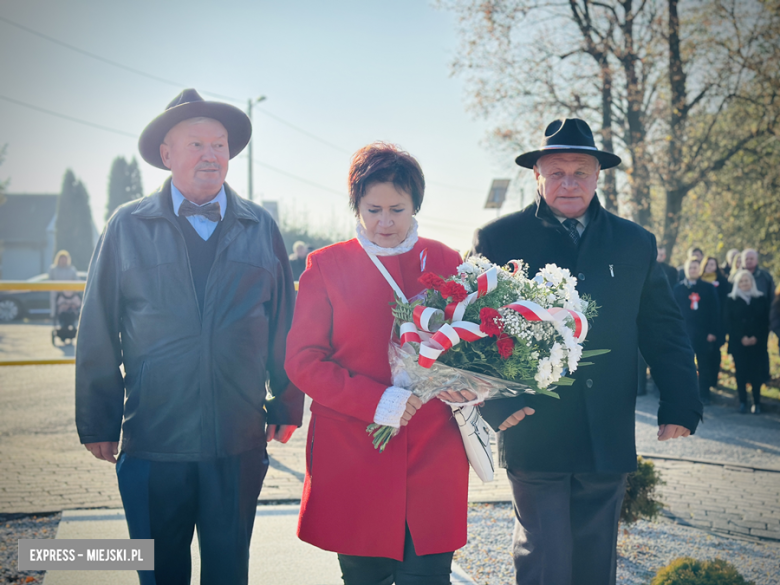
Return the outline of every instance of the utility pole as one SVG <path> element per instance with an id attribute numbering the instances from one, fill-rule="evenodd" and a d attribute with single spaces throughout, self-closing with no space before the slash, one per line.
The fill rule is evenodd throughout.
<path id="1" fill-rule="evenodd" d="M 253 202 L 253 155 L 252 140 L 250 139 L 248 146 L 248 191 L 247 195 L 249 200 Z M 265 100 L 266 96 L 260 96 L 254 100 L 248 99 L 247 114 L 251 122 L 252 116 L 252 109 L 254 104 L 259 103 Z"/>

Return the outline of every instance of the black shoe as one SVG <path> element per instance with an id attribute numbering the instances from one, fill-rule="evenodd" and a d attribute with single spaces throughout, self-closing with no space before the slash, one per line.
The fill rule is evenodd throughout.
<path id="1" fill-rule="evenodd" d="M 745 403 L 740 403 L 739 409 L 739 413 L 742 414 L 746 414 L 748 411 L 747 404 Z"/>
<path id="2" fill-rule="evenodd" d="M 760 404 L 753 404 L 751 412 L 754 414 L 761 414 L 761 408 Z"/>

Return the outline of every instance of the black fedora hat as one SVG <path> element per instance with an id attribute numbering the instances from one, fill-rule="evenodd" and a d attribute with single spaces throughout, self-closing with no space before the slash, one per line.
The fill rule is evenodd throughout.
<path id="1" fill-rule="evenodd" d="M 160 146 L 164 140 L 169 130 L 182 121 L 193 118 L 202 117 L 210 118 L 219 121 L 227 129 L 228 137 L 229 155 L 231 159 L 240 153 L 248 143 L 251 137 L 252 128 L 250 119 L 243 111 L 231 105 L 220 102 L 206 101 L 193 89 L 185 89 L 166 107 L 165 111 L 148 124 L 140 136 L 138 145 L 140 154 L 145 161 L 158 168 L 167 169 L 162 160 L 160 153 Z"/>
<path id="2" fill-rule="evenodd" d="M 540 157 L 547 154 L 560 153 L 577 153 L 590 155 L 598 159 L 602 169 L 613 168 L 621 163 L 621 159 L 617 155 L 604 151 L 599 150 L 595 145 L 593 134 L 589 126 L 585 121 L 575 118 L 563 118 L 550 123 L 546 128 L 541 147 L 537 150 L 522 154 L 515 159 L 516 164 L 522 167 L 531 169 Z"/>

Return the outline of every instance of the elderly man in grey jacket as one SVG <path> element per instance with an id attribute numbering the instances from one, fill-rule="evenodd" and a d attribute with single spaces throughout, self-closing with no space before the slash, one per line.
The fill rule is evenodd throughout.
<path id="1" fill-rule="evenodd" d="M 302 421 L 303 394 L 290 383 L 284 369 L 284 352 L 294 304 L 294 283 L 282 238 L 271 216 L 260 207 L 239 197 L 224 181 L 230 160 L 242 150 L 251 137 L 251 124 L 245 113 L 227 104 L 205 101 L 193 90 L 185 90 L 144 131 L 139 142 L 140 155 L 152 165 L 171 170 L 171 177 L 151 196 L 123 205 L 109 221 L 92 257 L 84 299 L 76 361 L 76 424 L 81 441 L 95 457 L 115 464 L 131 538 L 155 539 L 155 570 L 138 572 L 142 584 L 190 584 L 190 542 L 197 526 L 201 555 L 201 583 L 247 583 L 249 547 L 257 500 L 269 464 L 265 446 L 272 438 L 285 443 Z M 121 453 L 116 457 L 121 430 Z"/>

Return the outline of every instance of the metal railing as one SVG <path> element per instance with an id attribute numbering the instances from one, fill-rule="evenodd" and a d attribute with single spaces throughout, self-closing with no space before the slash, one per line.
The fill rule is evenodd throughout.
<path id="1" fill-rule="evenodd" d="M 39 282 L 21 281 L 4 281 L 0 280 L 0 291 L 15 291 L 19 292 L 42 291 L 76 291 L 83 292 L 86 285 L 86 281 L 43 281 Z M 67 358 L 34 359 L 20 360 L 0 360 L 0 367 L 5 366 L 55 365 L 62 365 L 75 364 L 75 358 L 71 357 Z M 298 281 L 295 281 L 295 290 L 298 291 Z"/>

